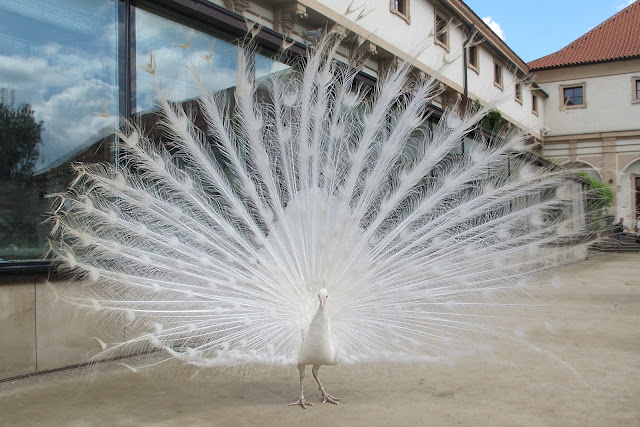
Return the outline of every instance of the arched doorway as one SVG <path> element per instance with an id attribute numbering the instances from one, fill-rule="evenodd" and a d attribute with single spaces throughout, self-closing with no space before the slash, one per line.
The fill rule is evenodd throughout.
<path id="1" fill-rule="evenodd" d="M 562 164 L 563 167 L 567 169 L 577 170 L 584 173 L 590 177 L 598 180 L 599 181 L 603 182 L 603 178 L 599 170 L 592 165 L 588 163 L 581 161 L 575 161 L 571 162 L 567 162 Z"/>
<path id="2" fill-rule="evenodd" d="M 620 214 L 631 221 L 630 226 L 635 227 L 640 220 L 640 159 L 636 159 L 628 164 L 622 171 L 620 175 L 620 188 L 617 205 Z"/>

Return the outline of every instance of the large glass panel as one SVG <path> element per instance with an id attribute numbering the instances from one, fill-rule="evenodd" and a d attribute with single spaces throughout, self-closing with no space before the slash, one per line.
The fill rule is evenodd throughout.
<path id="1" fill-rule="evenodd" d="M 135 83 L 136 89 L 133 111 L 142 115 L 155 108 L 155 85 L 159 85 L 165 95 L 172 101 L 178 102 L 197 98 L 199 91 L 193 71 L 205 78 L 204 82 L 210 90 L 219 91 L 235 87 L 238 49 L 235 45 L 221 39 L 151 13 L 141 9 L 136 9 L 135 22 L 135 48 L 137 65 Z"/>
<path id="2" fill-rule="evenodd" d="M 132 109 L 151 137 L 161 140 L 161 134 L 154 130 L 157 120 L 156 87 L 171 101 L 184 104 L 185 109 L 189 110 L 197 126 L 204 126 L 205 122 L 195 101 L 201 92 L 197 80 L 208 90 L 216 92 L 229 91 L 226 101 L 230 104 L 227 110 L 230 114 L 234 114 L 233 104 L 234 100 L 232 92 L 236 85 L 238 61 L 238 46 L 206 32 L 203 28 L 195 28 L 143 9 L 135 9 L 135 56 L 137 64 L 135 78 L 135 92 Z M 258 82 L 275 73 L 290 73 L 290 66 L 263 55 L 255 54 L 252 63 L 254 76 Z M 213 146 L 214 152 L 223 169 L 227 168 L 224 162 L 224 156 Z"/>
<path id="3" fill-rule="evenodd" d="M 42 259 L 49 226 L 45 222 L 50 202 L 46 195 L 62 191 L 70 180 L 71 172 L 70 164 L 74 161 L 103 161 L 111 158 L 111 140 L 117 125 L 118 109 L 117 55 L 118 15 L 117 0 L 0 0 L 0 153 L 2 160 L 0 167 L 0 265 L 8 262 Z"/>

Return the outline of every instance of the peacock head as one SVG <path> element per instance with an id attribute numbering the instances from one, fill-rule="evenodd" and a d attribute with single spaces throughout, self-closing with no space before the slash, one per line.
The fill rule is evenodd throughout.
<path id="1" fill-rule="evenodd" d="M 321 307 L 325 307 L 324 306 L 328 297 L 328 292 L 326 288 L 321 288 L 318 294 L 318 297 L 320 304 Z"/>

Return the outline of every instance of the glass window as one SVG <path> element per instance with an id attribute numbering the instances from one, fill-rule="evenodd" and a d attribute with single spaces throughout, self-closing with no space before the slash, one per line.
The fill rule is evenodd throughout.
<path id="1" fill-rule="evenodd" d="M 476 70 L 478 70 L 478 51 L 477 46 L 474 45 L 469 47 L 469 57 L 468 62 L 470 67 Z"/>
<path id="2" fill-rule="evenodd" d="M 522 104 L 522 84 L 520 83 L 516 83 L 515 86 L 515 100 L 521 104 Z"/>
<path id="3" fill-rule="evenodd" d="M 435 36 L 436 42 L 448 48 L 448 27 L 447 22 L 441 15 L 435 14 Z"/>
<path id="4" fill-rule="evenodd" d="M 393 9 L 400 13 L 400 14 L 407 15 L 406 9 L 406 1 L 408 0 L 392 0 Z"/>
<path id="5" fill-rule="evenodd" d="M 503 83 L 502 66 L 496 63 L 494 63 L 494 84 L 499 87 L 502 88 Z"/>
<path id="6" fill-rule="evenodd" d="M 155 108 L 154 78 L 148 69 L 153 65 L 156 82 L 171 101 L 180 102 L 196 99 L 200 91 L 193 72 L 201 77 L 205 87 L 215 92 L 234 89 L 236 82 L 238 47 L 228 41 L 140 9 L 136 9 L 135 26 L 135 48 L 137 65 L 135 81 L 136 91 L 133 107 L 134 112 L 142 114 Z M 255 80 L 259 80 L 274 73 L 288 72 L 289 66 L 262 55 L 256 54 L 254 60 Z"/>
<path id="7" fill-rule="evenodd" d="M 228 42 L 143 10 L 136 8 L 135 25 L 135 58 L 137 64 L 135 78 L 135 90 L 133 112 L 141 113 L 155 109 L 155 98 L 154 79 L 149 71 L 151 66 L 155 68 L 155 76 L 157 83 L 171 101 L 184 101 L 197 98 L 199 91 L 192 70 L 203 76 L 211 75 L 204 72 L 215 70 L 215 79 L 209 79 L 204 82 L 212 91 L 221 91 L 235 86 L 236 78 L 238 47 Z"/>
<path id="8" fill-rule="evenodd" d="M 563 89 L 564 95 L 564 106 L 578 106 L 584 104 L 583 91 L 584 88 L 581 86 L 576 87 L 568 87 Z"/>
<path id="9" fill-rule="evenodd" d="M 118 101 L 119 89 L 117 77 L 118 49 L 118 2 L 114 0 L 0 0 L 0 150 L 3 160 L 0 172 L 0 263 L 42 259 L 50 224 L 44 223 L 52 201 L 45 195 L 63 191 L 71 180 L 71 161 L 103 161 L 111 158 L 111 140 L 118 124 L 119 108 Z"/>
<path id="10" fill-rule="evenodd" d="M 636 100 L 640 100 L 640 79 L 636 79 L 638 80 L 635 80 L 635 98 Z"/>
<path id="11" fill-rule="evenodd" d="M 200 92 L 197 77 L 206 89 L 213 92 L 234 91 L 237 80 L 239 46 L 224 39 L 208 33 L 202 28 L 195 28 L 143 9 L 135 9 L 135 59 L 137 63 L 135 78 L 135 91 L 132 109 L 151 136 L 161 143 L 163 131 L 157 132 L 155 126 L 158 120 L 155 89 L 157 85 L 170 101 L 183 104 L 185 110 L 189 110 L 195 124 L 204 130 L 205 121 L 196 102 Z M 260 81 L 276 73 L 289 73 L 291 67 L 266 56 L 255 54 L 253 60 L 253 72 L 257 84 L 256 91 L 261 92 Z M 212 137 L 210 141 L 215 155 L 223 170 L 228 170 L 222 151 L 217 149 Z M 229 104 L 228 111 L 233 119 L 235 98 L 230 92 L 225 99 Z"/>

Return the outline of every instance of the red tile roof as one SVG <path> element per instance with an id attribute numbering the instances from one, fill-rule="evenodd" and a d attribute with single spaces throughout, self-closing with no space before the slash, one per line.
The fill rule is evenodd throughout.
<path id="1" fill-rule="evenodd" d="M 640 0 L 638 0 L 621 11 L 557 52 L 532 61 L 527 64 L 531 71 L 593 63 L 604 62 L 640 57 Z"/>

